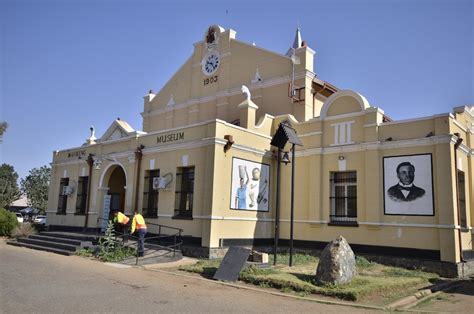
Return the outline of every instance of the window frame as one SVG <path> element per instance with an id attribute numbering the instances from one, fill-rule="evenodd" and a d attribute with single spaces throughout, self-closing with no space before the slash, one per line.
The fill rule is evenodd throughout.
<path id="1" fill-rule="evenodd" d="M 195 178 L 195 166 L 190 166 L 186 167 L 178 167 L 176 173 L 176 178 L 175 201 L 174 212 L 173 219 L 193 219 L 194 188 Z"/>
<path id="2" fill-rule="evenodd" d="M 153 177 L 160 177 L 160 169 L 145 170 L 144 183 L 143 195 L 142 208 L 142 213 L 145 218 L 158 218 L 159 200 L 159 190 L 153 190 Z"/>
<path id="3" fill-rule="evenodd" d="M 466 191 L 465 186 L 466 188 L 466 182 L 465 175 L 464 171 L 457 169 L 457 186 L 458 192 L 457 197 L 458 203 L 459 217 L 460 219 L 459 224 L 461 229 L 464 230 L 468 229 L 468 224 L 466 208 Z"/>
<path id="4" fill-rule="evenodd" d="M 357 171 L 335 171 L 330 173 L 330 193 L 329 198 L 330 204 L 329 225 L 358 226 L 357 219 Z M 342 193 L 337 191 L 337 187 L 343 187 Z M 342 209 L 338 202 L 342 201 Z M 350 190 L 351 186 L 354 188 L 352 192 Z"/>
<path id="5" fill-rule="evenodd" d="M 88 197 L 87 192 L 88 194 L 88 183 L 89 177 L 87 176 L 80 176 L 78 179 L 77 193 L 76 196 L 76 207 L 75 205 L 76 214 L 80 215 L 85 214 L 87 198 Z"/>
<path id="6" fill-rule="evenodd" d="M 64 215 L 66 214 L 67 210 L 67 195 L 63 194 L 64 187 L 69 185 L 69 177 L 65 177 L 67 178 L 62 178 L 60 179 L 59 190 L 58 203 L 57 210 L 57 214 Z"/>

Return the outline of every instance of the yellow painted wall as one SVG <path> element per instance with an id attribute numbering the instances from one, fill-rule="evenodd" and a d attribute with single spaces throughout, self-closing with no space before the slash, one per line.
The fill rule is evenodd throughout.
<path id="1" fill-rule="evenodd" d="M 195 43 L 193 53 L 159 93 L 144 96 L 143 128 L 146 134 L 130 135 L 120 140 L 108 140 L 53 153 L 52 175 L 48 206 L 48 224 L 83 227 L 85 217 L 74 215 L 77 195 L 68 196 L 67 215 L 56 215 L 60 180 L 64 175 L 77 182 L 78 177 L 89 170 L 85 160 L 89 154 L 104 159 L 100 170 L 92 170 L 89 227 L 95 227 L 102 210 L 104 197 L 107 193 L 112 169 L 118 165 L 123 168 L 126 176 L 125 212 L 130 214 L 135 208 L 135 198 L 138 208 L 142 209 L 144 177 L 147 170 L 160 169 L 161 176 L 169 172 L 175 177 L 178 166 L 195 166 L 193 220 L 174 219 L 176 184 L 172 182 L 169 191 L 160 191 L 158 217 L 147 221 L 183 229 L 183 235 L 200 238 L 204 247 L 218 248 L 224 239 L 273 238 L 276 194 L 276 171 L 275 148 L 270 146 L 270 141 L 280 122 L 289 120 L 304 145 L 296 148 L 295 189 L 295 240 L 327 242 L 342 234 L 353 244 L 440 251 L 441 261 L 460 262 L 460 255 L 455 178 L 456 161 L 454 154 L 455 132 L 464 140 L 458 151 L 457 165 L 466 173 L 466 203 L 469 226 L 474 222 L 473 116 L 460 108 L 452 115 L 447 114 L 409 120 L 383 123 L 383 110 L 361 105 L 361 98 L 352 92 L 342 91 L 330 102 L 320 95 L 313 99 L 311 92 L 313 64 L 311 49 L 301 48 L 296 51 L 303 64 L 296 66 L 295 86 L 306 87 L 304 102 L 292 102 L 288 95 L 291 67 L 290 58 L 235 40 L 235 32 L 230 30 L 221 34 L 218 47 L 222 62 L 216 74 L 220 77 L 216 83 L 204 85 L 200 62 L 207 51 L 202 42 Z M 384 214 L 383 157 L 431 153 L 433 170 L 434 216 L 393 216 Z M 270 164 L 270 212 L 230 210 L 232 157 Z M 345 227 L 330 225 L 330 174 L 337 171 L 357 171 L 357 226 Z M 291 164 L 281 166 L 281 238 L 289 239 Z M 259 107 L 246 128 L 231 124 L 242 116 L 250 116 L 247 108 L 237 107 L 245 98 L 240 89 L 246 84 L 252 92 L 252 101 Z M 341 144 L 335 141 L 335 125 L 350 122 L 351 142 Z M 144 145 L 137 193 L 135 152 L 139 145 Z M 461 233 L 463 250 L 473 249 L 471 228 Z M 226 153 L 224 149 L 226 135 L 231 135 L 234 143 Z M 257 67 L 263 82 L 252 82 Z M 169 142 L 163 139 L 181 133 L 183 137 Z M 176 105 L 166 106 L 172 94 Z M 150 224 L 149 232 L 157 232 L 156 227 Z M 327 115 L 320 115 L 324 108 Z"/>

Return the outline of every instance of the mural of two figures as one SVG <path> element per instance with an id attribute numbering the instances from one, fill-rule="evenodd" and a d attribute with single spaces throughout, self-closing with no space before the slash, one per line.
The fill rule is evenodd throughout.
<path id="1" fill-rule="evenodd" d="M 269 210 L 269 165 L 254 162 L 233 157 L 232 176 L 231 199 L 230 208 L 240 210 L 267 211 Z"/>

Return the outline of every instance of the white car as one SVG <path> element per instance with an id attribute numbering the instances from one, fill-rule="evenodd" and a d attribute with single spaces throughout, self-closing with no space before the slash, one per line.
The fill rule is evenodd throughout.
<path id="1" fill-rule="evenodd" d="M 42 215 L 37 215 L 39 216 L 36 216 L 34 220 L 34 224 L 38 224 L 44 226 L 46 225 L 46 216 Z"/>
<path id="2" fill-rule="evenodd" d="M 16 216 L 18 223 L 23 223 L 24 221 L 24 219 L 22 215 L 20 214 L 22 213 L 16 213 Z"/>

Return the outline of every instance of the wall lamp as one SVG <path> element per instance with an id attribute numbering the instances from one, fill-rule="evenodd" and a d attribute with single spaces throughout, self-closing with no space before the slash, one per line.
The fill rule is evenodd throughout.
<path id="1" fill-rule="evenodd" d="M 93 155 L 88 158 L 88 164 L 92 159 L 92 164 L 94 169 L 96 170 L 100 170 L 103 162 L 105 160 L 113 162 L 117 162 L 116 158 L 111 158 L 104 156 L 95 156 Z"/>
<path id="2" fill-rule="evenodd" d="M 345 160 L 345 157 L 341 155 L 339 157 L 338 155 L 338 160 L 341 160 L 339 161 Z"/>
<path id="3" fill-rule="evenodd" d="M 225 154 L 229 149 L 230 151 L 231 146 L 234 144 L 233 137 L 232 135 L 226 135 L 225 134 L 224 139 L 228 141 L 227 142 L 224 146 L 224 148 L 223 149 Z"/>

